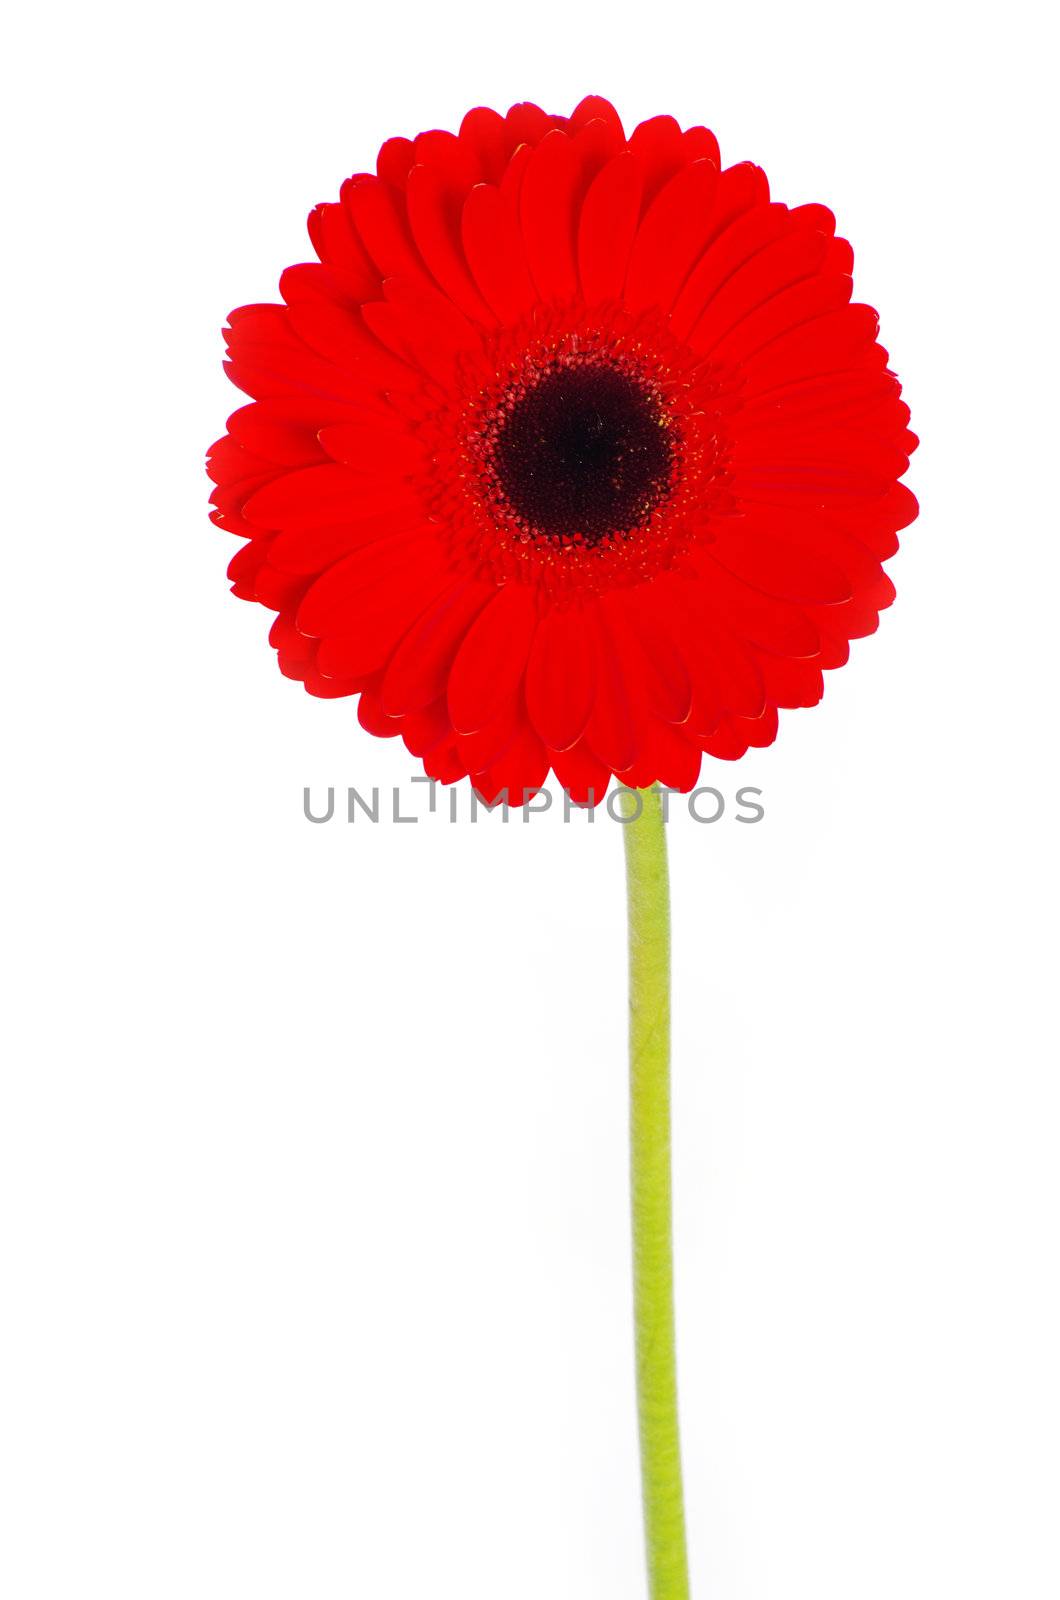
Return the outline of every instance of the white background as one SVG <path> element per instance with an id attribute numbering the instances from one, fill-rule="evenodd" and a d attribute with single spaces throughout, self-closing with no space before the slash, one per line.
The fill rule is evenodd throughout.
<path id="1" fill-rule="evenodd" d="M 0 1590 L 11 1600 L 642 1600 L 626 1237 L 623 888 L 620 829 L 607 821 L 309 826 L 302 786 L 407 784 L 412 759 L 357 729 L 351 702 L 314 702 L 275 671 L 264 612 L 232 600 L 223 573 L 235 543 L 206 522 L 201 453 L 242 399 L 221 377 L 219 328 L 230 306 L 273 297 L 280 268 L 307 255 L 303 216 L 394 133 L 455 126 L 469 105 L 531 99 L 565 112 L 587 91 L 609 94 L 630 124 L 663 110 L 716 128 L 725 158 L 760 161 L 780 199 L 828 201 L 857 249 L 857 295 L 875 304 L 924 442 L 910 478 L 924 509 L 892 567 L 900 599 L 813 711 L 786 715 L 778 745 L 732 768 L 708 761 L 704 782 L 764 789 L 762 824 L 674 822 L 676 1206 L 683 1424 L 695 1594 L 708 1600 L 1056 1600 L 1060 1477 L 1058 1084 L 1055 1047 L 1056 275 L 1050 57 L 1025 5 L 612 5 L 214 4 L 54 6 L 20 14 L 5 69 L 4 588 L 8 1003 L 0 1150 L 3 1310 Z"/>

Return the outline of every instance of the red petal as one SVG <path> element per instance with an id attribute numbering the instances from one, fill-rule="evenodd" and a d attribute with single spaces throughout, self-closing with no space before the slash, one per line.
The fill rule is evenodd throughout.
<path id="1" fill-rule="evenodd" d="M 689 337 L 690 346 L 699 354 L 709 354 L 739 322 L 791 284 L 815 274 L 821 266 L 829 243 L 824 234 L 806 229 L 794 229 L 757 251 L 732 273 L 713 298 Z"/>
<path id="2" fill-rule="evenodd" d="M 490 585 L 461 579 L 439 599 L 437 604 L 424 613 L 402 641 L 388 666 L 381 690 L 383 704 L 391 715 L 400 715 L 420 710 L 445 694 L 453 660 L 471 624 L 495 591 Z"/>
<path id="3" fill-rule="evenodd" d="M 444 696 L 431 705 L 402 718 L 402 736 L 407 749 L 415 756 L 422 757 L 445 740 L 451 740 L 452 732 Z"/>
<path id="4" fill-rule="evenodd" d="M 499 185 L 514 146 L 510 128 L 499 114 L 492 109 L 480 107 L 467 112 L 461 124 L 459 137 L 461 142 L 471 146 L 477 157 L 483 175 L 488 183 Z"/>
<path id="5" fill-rule="evenodd" d="M 317 655 L 318 670 L 324 678 L 355 678 L 378 672 L 385 666 L 408 629 L 425 609 L 434 603 L 442 580 L 435 576 L 433 587 L 424 574 L 412 585 L 387 585 L 380 589 L 374 609 L 364 608 L 351 631 L 323 639 Z"/>
<path id="6" fill-rule="evenodd" d="M 738 759 L 745 754 L 749 746 L 764 747 L 772 743 L 776 737 L 778 722 L 776 708 L 770 705 L 756 718 L 733 716 L 725 717 L 714 734 L 701 741 L 704 750 L 717 759 L 730 760 Z"/>
<path id="7" fill-rule="evenodd" d="M 829 427 L 838 422 L 851 422 L 889 401 L 898 404 L 901 390 L 897 379 L 887 371 L 871 370 L 833 373 L 796 381 L 743 404 L 740 415 L 740 435 L 742 439 L 766 436 L 780 428 L 785 430 L 818 425 Z"/>
<path id="8" fill-rule="evenodd" d="M 770 196 L 768 180 L 762 169 L 749 162 L 743 162 L 723 170 L 720 175 L 718 197 L 719 231 L 741 214 L 752 207 L 761 207 L 768 204 Z"/>
<path id="9" fill-rule="evenodd" d="M 307 670 L 303 681 L 306 692 L 316 697 L 332 699 L 350 695 L 359 691 L 363 685 L 360 679 L 324 679 L 315 667 Z"/>
<path id="10" fill-rule="evenodd" d="M 614 124 L 595 117 L 572 132 L 572 144 L 581 175 L 578 193 L 583 198 L 591 183 L 607 163 L 625 148 L 623 139 L 616 133 Z"/>
<path id="11" fill-rule="evenodd" d="M 278 572 L 266 563 L 259 569 L 254 586 L 254 598 L 268 608 L 278 611 L 297 607 L 306 583 L 303 577 Z"/>
<path id="12" fill-rule="evenodd" d="M 448 687 L 449 710 L 454 727 L 458 732 L 472 733 L 490 722 L 523 677 L 537 622 L 536 602 L 533 591 L 527 585 L 510 583 L 504 586 L 479 616 L 466 636 L 456 657 Z"/>
<path id="13" fill-rule="evenodd" d="M 631 695 L 627 686 L 616 642 L 602 618 L 598 617 L 594 631 L 597 662 L 596 673 L 596 689 L 592 710 L 586 729 L 585 740 L 594 755 L 616 774 L 626 772 L 636 757 L 638 749 L 637 727 Z"/>
<path id="14" fill-rule="evenodd" d="M 361 176 L 349 180 L 343 185 L 341 194 L 356 231 L 383 278 L 400 275 L 412 277 L 423 274 L 423 267 L 412 240 L 400 198 L 382 181 L 372 176 Z"/>
<path id="15" fill-rule="evenodd" d="M 616 637 L 624 633 L 630 644 L 636 647 L 635 677 L 642 697 L 653 714 L 669 723 L 682 723 L 689 714 L 692 695 L 690 676 L 667 605 L 672 586 L 661 578 L 651 583 L 605 596 L 602 603 Z"/>
<path id="16" fill-rule="evenodd" d="M 309 588 L 295 618 L 300 632 L 316 637 L 345 634 L 356 629 L 365 615 L 388 606 L 394 597 L 418 585 L 421 575 L 440 590 L 445 566 L 444 553 L 433 529 L 416 528 L 405 535 L 361 547 L 324 572 Z"/>
<path id="17" fill-rule="evenodd" d="M 528 159 L 520 196 L 521 226 L 530 270 L 541 297 L 561 301 L 573 299 L 577 291 L 575 198 L 580 174 L 571 140 L 556 129 L 545 137 Z"/>
<path id="18" fill-rule="evenodd" d="M 279 284 L 281 296 L 289 306 L 310 299 L 323 299 L 331 303 L 341 305 L 347 309 L 356 309 L 359 301 L 342 282 L 334 270 L 321 264 L 313 263 L 300 263 L 285 269 L 281 274 Z M 372 293 L 376 291 L 376 282 L 373 270 Z"/>
<path id="19" fill-rule="evenodd" d="M 595 757 L 583 739 L 569 750 L 551 752 L 552 766 L 561 785 L 568 793 L 575 805 L 600 805 L 603 801 L 610 783 L 611 773 L 604 763 Z"/>
<path id="20" fill-rule="evenodd" d="M 513 738 L 485 775 L 492 798 L 505 791 L 513 807 L 525 804 L 537 793 L 547 777 L 549 763 L 543 745 L 525 721 L 518 728 Z"/>
<path id="21" fill-rule="evenodd" d="M 514 219 L 503 202 L 498 190 L 486 185 L 477 185 L 471 192 L 464 206 L 462 221 L 462 237 L 465 254 L 478 288 L 489 305 L 503 323 L 515 323 L 531 309 L 536 298 Z"/>
<path id="22" fill-rule="evenodd" d="M 612 104 L 604 98 L 597 96 L 587 96 L 577 105 L 570 118 L 571 129 L 580 129 L 595 121 L 602 122 L 608 131 L 609 137 L 622 142 L 625 138 L 623 126 L 620 117 Z"/>
<path id="23" fill-rule="evenodd" d="M 647 730 L 643 750 L 637 761 L 625 776 L 624 781 L 633 787 L 642 788 L 657 782 L 681 792 L 686 792 L 695 786 L 702 763 L 702 754 L 699 745 L 682 730 L 654 720 Z"/>
<path id="24" fill-rule="evenodd" d="M 747 210 L 724 226 L 715 218 L 715 232 L 709 245 L 691 273 L 677 299 L 670 324 L 677 338 L 686 339 L 726 280 L 746 261 L 791 228 L 787 209 L 779 205 L 759 205 Z M 719 181 L 718 201 L 719 209 L 723 198 L 721 191 L 727 173 Z"/>
<path id="25" fill-rule="evenodd" d="M 379 177 L 399 189 L 404 189 L 408 175 L 414 160 L 414 145 L 409 139 L 401 137 L 393 137 L 384 142 L 379 151 L 376 164 L 376 169 Z"/>
<path id="26" fill-rule="evenodd" d="M 287 466 L 303 466 L 321 460 L 324 453 L 316 436 L 320 421 L 320 404 L 314 403 L 301 413 L 295 402 L 260 401 L 242 408 L 229 417 L 227 425 L 231 435 L 247 448 L 273 462 Z"/>
<path id="27" fill-rule="evenodd" d="M 552 751 L 563 751 L 571 747 L 583 732 L 592 708 L 595 689 L 596 657 L 590 625 L 582 608 L 570 608 L 550 611 L 539 624 L 528 663 L 526 678 L 526 705 L 533 727 Z"/>
<path id="28" fill-rule="evenodd" d="M 254 307 L 231 313 L 227 338 L 232 360 L 228 371 L 234 382 L 257 399 L 316 395 L 332 402 L 350 402 L 364 392 L 365 378 L 353 376 L 313 351 L 294 330 L 293 317 L 315 310 L 350 319 L 351 314 L 320 300 L 297 307 Z"/>
<path id="29" fill-rule="evenodd" d="M 826 556 L 814 553 L 779 536 L 757 519 L 752 522 L 739 519 L 728 525 L 712 547 L 713 558 L 737 577 L 768 594 L 796 602 L 837 603 L 850 598 L 852 591 L 850 584 L 838 566 Z"/>
<path id="30" fill-rule="evenodd" d="M 793 657 L 813 657 L 818 653 L 820 642 L 818 632 L 806 613 L 790 603 L 765 594 L 741 581 L 706 554 L 698 564 L 713 609 L 720 620 L 734 632 L 755 644 L 775 653 Z"/>
<path id="31" fill-rule="evenodd" d="M 438 285 L 471 320 L 486 326 L 495 326 L 496 319 L 472 280 L 460 241 L 460 218 L 464 196 L 461 187 L 446 182 L 438 172 L 426 166 L 416 166 L 410 173 L 407 190 L 407 200 L 410 223 L 415 240 L 423 259 Z"/>
<path id="32" fill-rule="evenodd" d="M 743 368 L 743 396 L 749 399 L 781 385 L 791 384 L 796 380 L 878 364 L 885 365 L 885 356 L 874 343 L 878 329 L 878 317 L 870 307 L 855 304 L 801 325 L 771 342 L 748 360 Z"/>
<path id="33" fill-rule="evenodd" d="M 668 310 L 706 243 L 711 225 L 711 212 L 718 179 L 717 169 L 710 161 L 695 162 L 670 180 L 653 202 L 640 226 L 631 255 L 624 297 L 626 307 L 635 312 L 652 306 Z"/>
<path id="34" fill-rule="evenodd" d="M 401 731 L 399 720 L 386 715 L 377 696 L 367 689 L 361 693 L 358 705 L 358 723 L 368 732 L 378 737 L 394 737 Z"/>
<path id="35" fill-rule="evenodd" d="M 258 573 L 262 565 L 267 558 L 270 541 L 269 535 L 253 539 L 237 551 L 228 565 L 227 576 L 232 583 L 233 591 L 239 598 L 251 601 L 255 599 L 255 586 Z"/>
<path id="36" fill-rule="evenodd" d="M 379 513 L 337 524 L 313 528 L 292 528 L 280 533 L 272 542 L 269 556 L 270 564 L 283 573 L 317 575 L 357 549 L 392 538 L 402 538 L 418 525 L 418 519 L 407 510 Z"/>
<path id="37" fill-rule="evenodd" d="M 247 501 L 244 512 L 249 521 L 264 528 L 311 528 L 357 519 L 366 513 L 394 509 L 405 504 L 413 506 L 415 502 L 410 491 L 397 480 L 388 478 L 376 479 L 352 472 L 339 464 L 327 464 L 289 472 L 267 484 Z"/>
<path id="38" fill-rule="evenodd" d="M 320 300 L 300 303 L 289 308 L 290 325 L 311 350 L 328 363 L 359 380 L 352 392 L 389 387 L 402 388 L 417 384 L 421 379 L 373 337 L 365 318 L 377 309 L 377 302 L 368 303 L 359 314 Z"/>
<path id="39" fill-rule="evenodd" d="M 248 450 L 229 434 L 214 442 L 207 452 L 207 475 L 215 484 L 234 489 L 246 485 L 245 493 L 249 495 L 256 488 L 275 477 L 282 469 L 275 463 Z"/>
<path id="40" fill-rule="evenodd" d="M 765 705 L 765 691 L 760 671 L 752 652 L 718 621 L 710 606 L 709 591 L 704 584 L 688 583 L 679 591 L 679 600 L 687 625 L 682 637 L 693 685 L 693 705 L 689 720 L 690 730 L 711 729 L 721 715 L 730 710 L 752 717 L 760 715 Z"/>
<path id="41" fill-rule="evenodd" d="M 890 597 L 890 586 L 877 558 L 856 535 L 845 530 L 838 519 L 815 510 L 811 512 L 771 507 L 749 509 L 749 517 L 766 523 L 772 533 L 790 543 L 795 550 L 829 561 L 841 571 L 850 589 L 856 593 Z M 879 605 L 887 604 L 888 600 L 880 600 Z"/>
<path id="42" fill-rule="evenodd" d="M 683 166 L 687 158 L 682 133 L 679 125 L 673 117 L 662 114 L 646 121 L 636 127 L 630 137 L 629 147 L 637 159 L 642 173 L 644 204 L 649 205 L 661 189 Z"/>
<path id="43" fill-rule="evenodd" d="M 820 663 L 803 660 L 792 660 L 765 653 L 759 653 L 758 660 L 769 701 L 776 705 L 790 708 L 811 707 L 819 703 L 823 693 L 824 682 Z"/>
<path id="44" fill-rule="evenodd" d="M 591 184 L 582 207 L 578 238 L 578 263 L 584 297 L 588 303 L 594 304 L 618 298 L 622 290 L 639 214 L 641 195 L 641 177 L 635 158 L 626 150 L 610 160 Z"/>
<path id="45" fill-rule="evenodd" d="M 686 158 L 689 162 L 707 158 L 720 168 L 720 153 L 717 139 L 711 131 L 700 125 L 684 131 L 683 139 Z"/>
<path id="46" fill-rule="evenodd" d="M 381 277 L 351 223 L 349 215 L 341 202 L 318 205 L 308 218 L 308 230 L 311 241 L 321 261 L 326 264 L 340 288 L 356 303 L 370 298 L 379 292 Z"/>
<path id="47" fill-rule="evenodd" d="M 915 497 L 905 484 L 897 483 L 890 487 L 886 495 L 879 500 L 836 518 L 879 560 L 888 559 L 898 547 L 896 534 L 914 521 L 920 510 Z"/>
<path id="48" fill-rule="evenodd" d="M 487 774 L 490 768 L 510 746 L 523 720 L 521 696 L 515 692 L 508 697 L 491 721 L 472 734 L 457 734 L 456 739 L 457 746 L 471 773 Z"/>
<path id="49" fill-rule="evenodd" d="M 530 102 L 523 102 L 510 107 L 505 120 L 508 124 L 511 143 L 513 148 L 523 144 L 534 146 L 542 139 L 551 128 L 562 125 L 566 119 L 549 117 L 541 108 Z"/>
<path id="50" fill-rule="evenodd" d="M 519 218 L 522 186 L 532 153 L 531 147 L 521 146 L 514 153 L 499 187 L 502 202 L 515 224 L 517 232 L 519 231 Z"/>
<path id="51" fill-rule="evenodd" d="M 448 131 L 430 130 L 418 135 L 414 143 L 414 165 L 431 168 L 444 182 L 446 188 L 459 197 L 460 206 L 475 184 L 484 180 L 483 167 L 474 146 Z"/>
<path id="52" fill-rule="evenodd" d="M 449 742 L 440 744 L 429 751 L 423 758 L 424 769 L 427 775 L 444 784 L 450 784 L 467 775 L 467 768 L 454 743 Z"/>
<path id="53" fill-rule="evenodd" d="M 340 423 L 321 428 L 318 441 L 331 459 L 356 471 L 373 475 L 403 477 L 422 469 L 424 462 L 423 450 L 413 433 L 396 427 L 389 430 L 374 428 L 358 423 Z"/>

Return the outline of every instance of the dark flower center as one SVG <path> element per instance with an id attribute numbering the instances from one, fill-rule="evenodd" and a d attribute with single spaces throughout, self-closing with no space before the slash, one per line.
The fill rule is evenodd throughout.
<path id="1" fill-rule="evenodd" d="M 665 411 L 649 386 L 633 373 L 599 359 L 553 365 L 529 387 L 518 387 L 505 406 L 493 441 L 492 462 L 497 483 L 518 521 L 532 534 L 550 539 L 576 538 L 590 546 L 642 524 L 669 489 L 674 461 L 674 446 Z"/>

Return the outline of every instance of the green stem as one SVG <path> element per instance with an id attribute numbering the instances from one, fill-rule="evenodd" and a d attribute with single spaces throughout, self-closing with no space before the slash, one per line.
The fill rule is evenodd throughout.
<path id="1" fill-rule="evenodd" d="M 673 1279 L 669 1047 L 670 1021 L 670 927 L 667 852 L 659 789 L 622 790 L 629 927 L 630 1086 L 631 1178 L 636 1369 L 643 1507 L 650 1600 L 688 1600 L 689 1590 L 677 1408 Z"/>

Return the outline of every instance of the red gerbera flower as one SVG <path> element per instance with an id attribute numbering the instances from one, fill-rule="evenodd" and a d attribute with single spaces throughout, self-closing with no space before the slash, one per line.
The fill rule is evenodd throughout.
<path id="1" fill-rule="evenodd" d="M 775 739 L 778 707 L 812 706 L 822 695 L 822 670 L 844 663 L 850 639 L 872 632 L 894 589 L 881 567 L 918 508 L 899 480 L 916 441 L 871 308 L 851 303 L 852 252 L 825 206 L 772 204 L 764 172 L 746 162 L 722 170 L 714 135 L 661 116 L 639 125 L 628 139 L 612 106 L 589 97 L 566 119 L 529 105 L 469 112 L 458 135 L 435 131 L 383 144 L 374 175 L 355 175 L 308 219 L 318 263 L 289 267 L 279 282 L 284 304 L 242 307 L 229 318 L 230 376 L 251 398 L 210 453 L 215 521 L 248 540 L 229 568 L 235 593 L 278 612 L 271 635 L 282 671 L 319 696 L 360 695 L 360 721 L 373 734 L 398 734 L 436 779 L 469 776 L 486 796 L 536 790 L 551 769 L 576 798 L 602 794 L 613 773 L 632 787 L 694 785 L 704 753 L 731 759 Z"/>

